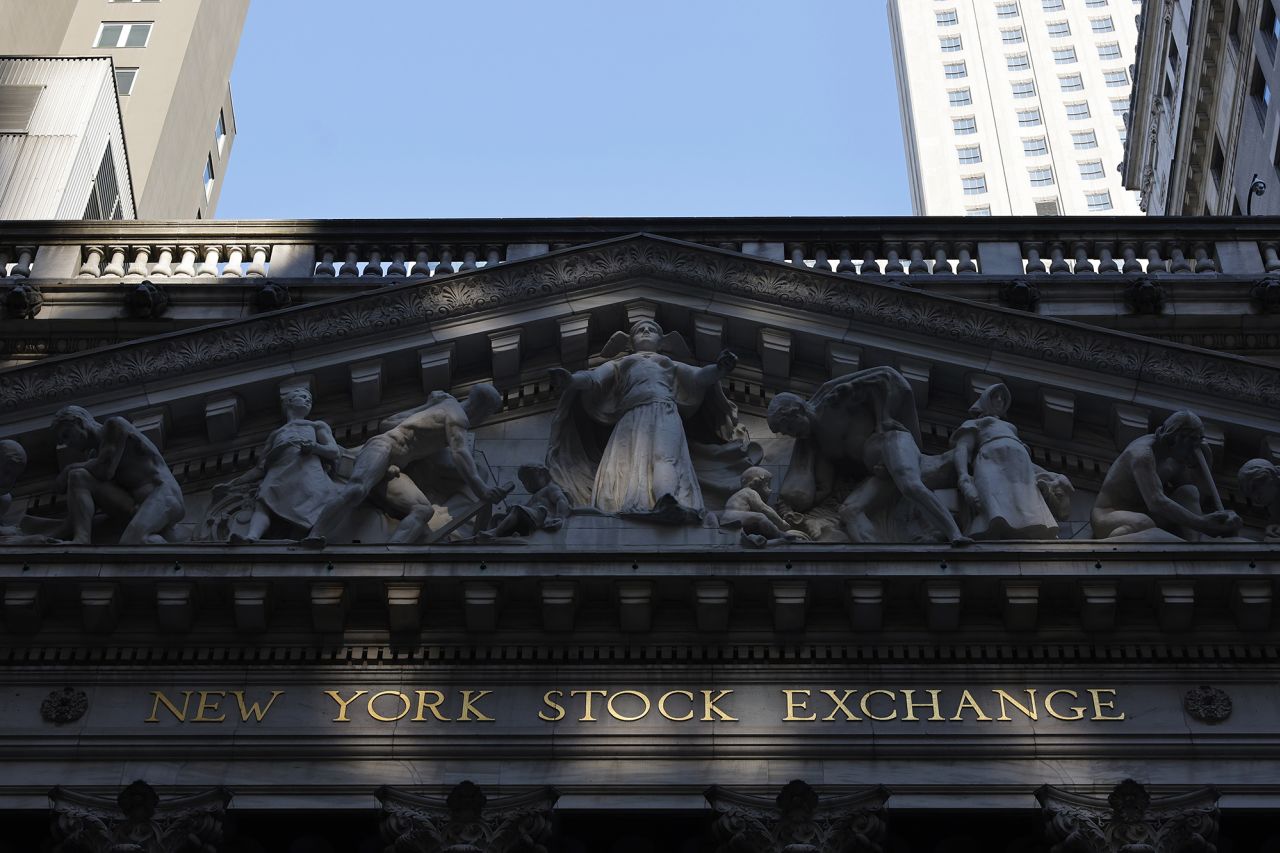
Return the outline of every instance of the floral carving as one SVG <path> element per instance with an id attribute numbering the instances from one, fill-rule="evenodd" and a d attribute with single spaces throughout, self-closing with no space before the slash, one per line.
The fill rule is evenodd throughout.
<path id="1" fill-rule="evenodd" d="M 1187 691 L 1183 702 L 1184 708 L 1190 716 L 1200 722 L 1210 724 L 1223 722 L 1232 714 L 1233 706 L 1230 696 L 1221 689 L 1209 686 L 1200 686 Z"/>
<path id="2" fill-rule="evenodd" d="M 1143 785 L 1127 778 L 1115 788 L 1105 801 L 1043 785 L 1036 793 L 1046 822 L 1047 833 L 1053 842 L 1051 853 L 1215 853 L 1218 828 L 1217 792 L 1208 787 L 1177 796 L 1153 799 Z"/>
<path id="3" fill-rule="evenodd" d="M 196 851 L 214 851 L 222 837 L 222 824 L 231 795 L 226 789 L 216 788 L 194 795 L 164 800 L 144 781 L 138 780 L 126 787 L 115 800 L 56 787 L 49 795 L 53 814 L 54 851 L 87 851 L 91 853 L 189 853 Z"/>
<path id="4" fill-rule="evenodd" d="M 83 690 L 68 686 L 60 690 L 52 691 L 41 703 L 40 710 L 42 718 L 48 722 L 61 725 L 77 721 L 88 711 L 88 696 Z"/>
<path id="5" fill-rule="evenodd" d="M 520 795 L 491 800 L 472 782 L 464 781 L 453 788 L 446 799 L 430 798 L 388 787 L 379 788 L 375 795 L 382 805 L 381 830 L 388 850 L 409 853 L 547 853 L 545 844 L 551 832 L 551 811 L 559 795 L 553 788 L 544 788 Z"/>
<path id="6" fill-rule="evenodd" d="M 885 803 L 889 792 L 879 787 L 831 798 L 821 798 L 813 788 L 801 780 L 791 780 L 773 800 L 716 787 L 709 788 L 704 795 L 718 816 L 712 829 L 718 845 L 716 853 L 882 853 L 887 835 Z"/>

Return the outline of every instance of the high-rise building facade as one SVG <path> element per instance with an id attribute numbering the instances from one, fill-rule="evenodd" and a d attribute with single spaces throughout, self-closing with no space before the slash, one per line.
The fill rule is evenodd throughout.
<path id="1" fill-rule="evenodd" d="M 249 0 L 99 0 L 0 0 L 0 55 L 21 56 L 108 57 L 114 62 L 116 83 L 139 216 L 150 218 L 208 218 L 215 211 L 236 130 L 229 80 Z"/>
<path id="2" fill-rule="evenodd" d="M 1136 35 L 1134 16 L 1140 5 L 1132 0 L 889 0 L 888 10 L 914 213 L 928 215 L 1132 214 L 1138 212 L 1137 195 L 1124 189 L 1116 166 L 1122 160 Z"/>

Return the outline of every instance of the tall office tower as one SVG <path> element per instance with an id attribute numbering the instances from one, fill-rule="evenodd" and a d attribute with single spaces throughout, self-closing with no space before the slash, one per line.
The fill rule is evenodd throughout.
<path id="1" fill-rule="evenodd" d="M 250 0 L 4 0 L 0 0 L 0 56 L 110 57 L 115 67 L 115 78 L 139 218 L 207 218 L 215 211 L 235 132 L 235 120 L 228 81 Z M 10 97 L 0 88 L 0 106 Z"/>
<path id="2" fill-rule="evenodd" d="M 1136 33 L 1134 18 L 1139 0 L 887 0 L 914 213 L 928 215 L 1132 214 L 1139 211 L 1136 194 L 1124 190 L 1118 170 L 1123 151 Z"/>

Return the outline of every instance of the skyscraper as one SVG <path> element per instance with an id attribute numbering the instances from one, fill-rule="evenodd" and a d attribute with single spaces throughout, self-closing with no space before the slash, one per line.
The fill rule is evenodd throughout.
<path id="1" fill-rule="evenodd" d="M 0 55 L 81 57 L 100 56 L 112 58 L 139 217 L 191 219 L 211 216 L 215 210 L 236 129 L 229 80 L 249 0 L 184 0 L 180 3 L 149 0 L 0 0 Z"/>
<path id="2" fill-rule="evenodd" d="M 1125 190 L 1116 166 L 1122 160 L 1136 32 L 1133 18 L 1140 4 L 1131 0 L 888 0 L 888 10 L 914 213 L 928 215 L 980 215 L 1129 214 L 1138 212 L 1136 195 Z"/>

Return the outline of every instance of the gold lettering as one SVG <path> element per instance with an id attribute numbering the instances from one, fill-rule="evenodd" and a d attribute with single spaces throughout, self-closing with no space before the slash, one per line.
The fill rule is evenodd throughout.
<path id="1" fill-rule="evenodd" d="M 950 719 L 954 721 L 963 721 L 962 711 L 966 708 L 976 711 L 977 715 L 976 719 L 980 721 L 990 721 L 993 719 L 985 713 L 968 689 L 965 689 L 957 706 L 955 715 Z"/>
<path id="2" fill-rule="evenodd" d="M 559 721 L 565 717 L 565 707 L 552 700 L 553 694 L 556 698 L 560 698 L 565 694 L 559 690 L 550 690 L 544 694 L 543 699 L 544 703 L 549 707 L 555 710 L 556 716 L 547 716 L 541 711 L 538 712 L 538 717 L 545 721 Z"/>
<path id="3" fill-rule="evenodd" d="M 333 722 L 350 722 L 348 715 L 348 708 L 351 703 L 368 692 L 367 690 L 360 690 L 354 693 L 349 699 L 343 700 L 337 690 L 327 690 L 323 692 L 335 701 L 339 706 L 339 712 L 338 716 L 334 718 Z"/>
<path id="4" fill-rule="evenodd" d="M 816 720 L 816 712 L 804 717 L 795 716 L 796 711 L 807 711 L 806 700 L 811 691 L 807 689 L 783 689 L 782 691 L 786 697 L 787 712 L 784 721 L 809 721 Z M 806 699 L 796 700 L 796 694 L 802 694 Z"/>
<path id="5" fill-rule="evenodd" d="M 162 691 L 150 691 L 153 696 L 153 708 L 151 714 L 144 722 L 151 723 L 158 723 L 158 708 L 162 703 L 178 721 L 185 722 L 190 699 L 194 691 L 183 691 L 184 701 L 180 712 L 176 706 Z"/>
<path id="6" fill-rule="evenodd" d="M 733 689 L 719 690 L 716 695 L 712 697 L 713 690 L 702 690 L 704 702 L 704 713 L 701 719 L 703 721 L 712 721 L 712 711 L 718 716 L 719 720 L 728 721 L 738 721 L 738 718 L 731 716 L 716 706 L 716 703 L 728 695 L 734 693 Z"/>
<path id="7" fill-rule="evenodd" d="M 838 710 L 844 713 L 848 721 L 861 721 L 844 703 L 857 691 L 853 690 L 845 690 L 842 697 L 837 698 L 834 690 L 824 689 L 820 691 L 831 699 L 835 706 L 829 715 L 823 718 L 824 721 L 833 721 Z"/>
<path id="8" fill-rule="evenodd" d="M 1024 706 L 1003 689 L 996 689 L 992 691 L 1000 700 L 1000 715 L 997 719 L 1001 721 L 1011 721 L 1007 713 L 1006 701 L 1032 720 L 1038 720 L 1038 711 L 1036 705 L 1036 689 L 1027 687 L 1024 691 L 1028 694 L 1030 707 Z"/>
<path id="9" fill-rule="evenodd" d="M 687 714 L 679 717 L 671 715 L 666 708 L 666 702 L 669 697 L 676 695 L 686 697 L 692 704 L 694 700 L 694 696 L 692 692 L 684 690 L 674 690 L 666 693 L 661 696 L 658 701 L 658 709 L 661 715 L 669 720 L 676 721 L 685 721 L 692 720 L 694 716 L 694 712 L 691 706 Z"/>
<path id="10" fill-rule="evenodd" d="M 1083 718 L 1086 710 L 1084 706 L 1073 706 L 1069 709 L 1075 713 L 1075 716 L 1065 716 L 1060 713 L 1054 708 L 1053 703 L 1054 697 L 1061 695 L 1067 695 L 1074 699 L 1078 699 L 1078 692 L 1068 689 L 1060 689 L 1049 692 L 1044 698 L 1044 708 L 1049 715 L 1057 719 L 1067 721 L 1079 720 Z"/>
<path id="11" fill-rule="evenodd" d="M 494 718 L 487 716 L 473 704 L 492 692 L 488 690 L 470 691 L 465 689 L 462 693 L 462 707 L 458 721 L 472 721 L 474 713 L 474 721 L 494 721 Z"/>
<path id="12" fill-rule="evenodd" d="M 425 721 L 425 711 L 430 710 L 435 719 L 442 721 L 450 721 L 449 717 L 445 716 L 440 712 L 439 707 L 445 700 L 442 692 L 434 690 L 416 690 L 417 706 L 415 715 L 411 721 Z M 428 695 L 434 697 L 432 702 L 426 702 Z"/>
<path id="13" fill-rule="evenodd" d="M 627 722 L 636 721 L 644 718 L 651 711 L 651 706 L 650 701 L 644 693 L 634 690 L 621 690 L 609 696 L 607 702 L 607 710 L 612 717 L 618 720 Z M 643 703 L 643 711 L 639 714 L 635 716 L 624 716 L 617 711 L 614 706 L 614 702 L 618 697 L 629 695 L 638 697 Z"/>
<path id="14" fill-rule="evenodd" d="M 371 696 L 368 701 L 367 708 L 369 716 L 376 720 L 384 722 L 392 722 L 400 720 L 408 714 L 411 706 L 409 697 L 400 691 L 381 691 Z M 374 706 L 377 700 L 384 696 L 396 696 L 403 706 L 401 711 L 394 716 L 383 716 L 376 711 Z"/>
<path id="15" fill-rule="evenodd" d="M 221 714 L 216 717 L 206 717 L 206 712 L 218 712 L 220 699 L 225 697 L 225 691 L 200 691 L 196 716 L 191 721 L 197 723 L 210 723 L 223 722 L 226 714 Z M 210 696 L 215 696 L 219 699 L 212 702 L 208 701 Z"/>
<path id="16" fill-rule="evenodd" d="M 876 689 L 864 693 L 860 701 L 859 705 L 864 715 L 872 720 L 879 721 L 886 721 L 896 719 L 898 712 L 895 707 L 891 714 L 884 716 L 878 716 L 871 712 L 868 706 L 871 696 L 882 695 L 889 697 L 891 701 L 896 701 L 897 697 L 895 691 L 880 689 Z"/>
<path id="17" fill-rule="evenodd" d="M 584 712 L 579 721 L 597 721 L 594 715 L 593 706 L 593 701 L 594 695 L 606 696 L 608 691 L 602 690 L 575 690 L 570 692 L 570 697 L 581 695 L 585 696 Z"/>
<path id="18" fill-rule="evenodd" d="M 913 702 L 914 689 L 903 689 L 902 691 L 906 705 L 906 714 L 903 718 L 904 721 L 916 721 L 920 718 L 915 717 L 915 708 L 932 708 L 932 714 L 927 720 L 934 721 L 944 720 L 939 708 L 939 689 L 930 689 L 926 691 L 930 694 L 930 700 L 926 702 Z"/>
<path id="19" fill-rule="evenodd" d="M 251 714 L 257 722 L 262 722 L 265 716 L 279 696 L 284 695 L 284 691 L 273 691 L 264 707 L 256 701 L 246 705 L 244 691 L 231 691 L 236 700 L 242 721 L 247 722 Z"/>
<path id="20" fill-rule="evenodd" d="M 1104 708 L 1110 709 L 1114 710 L 1114 701 L 1101 701 L 1100 694 L 1105 693 L 1110 694 L 1113 698 L 1117 692 L 1115 689 L 1087 689 L 1093 699 L 1094 715 L 1092 719 L 1096 721 L 1121 721 L 1125 719 L 1125 715 L 1122 711 L 1118 716 L 1105 716 L 1102 712 Z"/>

